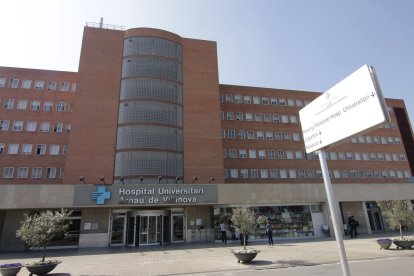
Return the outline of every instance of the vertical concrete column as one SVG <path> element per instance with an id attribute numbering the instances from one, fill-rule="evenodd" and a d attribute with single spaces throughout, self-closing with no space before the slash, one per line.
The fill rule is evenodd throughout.
<path id="1" fill-rule="evenodd" d="M 364 200 L 362 203 L 363 216 L 364 218 L 367 231 L 368 234 L 372 234 L 372 230 L 370 224 L 368 216 L 368 214 L 366 206 L 366 202 Z"/>

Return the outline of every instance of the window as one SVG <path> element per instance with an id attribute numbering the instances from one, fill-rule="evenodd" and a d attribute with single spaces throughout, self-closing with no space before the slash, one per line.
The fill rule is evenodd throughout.
<path id="1" fill-rule="evenodd" d="M 22 131 L 23 127 L 23 121 L 15 121 L 14 120 L 13 125 L 12 131 Z"/>
<path id="2" fill-rule="evenodd" d="M 61 112 L 65 111 L 65 109 L 66 103 L 64 102 L 58 102 L 56 109 L 56 110 Z"/>
<path id="3" fill-rule="evenodd" d="M 4 88 L 5 87 L 6 79 L 7 78 L 0 78 L 0 88 Z"/>
<path id="4" fill-rule="evenodd" d="M 261 169 L 260 172 L 262 180 L 263 179 L 267 179 L 268 177 L 268 173 L 267 169 Z"/>
<path id="5" fill-rule="evenodd" d="M 271 122 L 271 115 L 269 114 L 264 114 L 263 118 L 264 116 L 264 122 Z"/>
<path id="6" fill-rule="evenodd" d="M 9 79 L 9 88 L 18 88 L 19 79 Z"/>
<path id="7" fill-rule="evenodd" d="M 401 144 L 401 139 L 399 137 L 395 137 L 395 144 Z"/>
<path id="8" fill-rule="evenodd" d="M 262 115 L 260 113 L 256 113 L 255 116 L 255 121 L 259 121 L 258 122 L 262 121 Z"/>
<path id="9" fill-rule="evenodd" d="M 314 170 L 310 169 L 308 171 L 307 169 L 307 174 L 308 178 L 313 178 L 311 179 L 315 178 L 315 174 Z"/>
<path id="10" fill-rule="evenodd" d="M 247 131 L 247 138 L 250 139 L 255 139 L 254 131 Z"/>
<path id="11" fill-rule="evenodd" d="M 392 178 L 396 178 L 396 175 L 394 170 L 390 170 L 389 172 L 389 176 Z"/>
<path id="12" fill-rule="evenodd" d="M 371 136 L 367 136 L 365 137 L 366 139 L 366 143 L 371 144 L 373 143 L 372 138 Z"/>
<path id="13" fill-rule="evenodd" d="M 58 122 L 54 123 L 54 132 L 57 133 L 61 133 L 63 129 L 63 123 L 61 122 Z M 233 132 L 233 138 L 231 139 L 234 139 L 234 134 Z"/>
<path id="14" fill-rule="evenodd" d="M 225 149 L 223 149 L 223 158 L 227 158 L 227 150 Z"/>
<path id="15" fill-rule="evenodd" d="M 231 169 L 230 172 L 230 177 L 233 178 L 238 178 L 238 169 Z"/>
<path id="16" fill-rule="evenodd" d="M 40 101 L 32 101 L 31 106 L 31 110 L 40 110 Z"/>
<path id="17" fill-rule="evenodd" d="M 298 107 L 302 107 L 303 105 L 303 104 L 302 100 L 298 99 L 296 100 L 296 104 Z"/>
<path id="18" fill-rule="evenodd" d="M 47 111 L 52 111 L 53 109 L 53 103 L 49 101 L 45 101 L 47 102 L 44 102 L 44 110 Z"/>
<path id="19" fill-rule="evenodd" d="M 280 122 L 279 114 L 273 114 L 273 122 L 278 123 Z"/>
<path id="20" fill-rule="evenodd" d="M 282 115 L 282 123 L 288 123 L 289 122 L 288 117 L 288 115 Z"/>
<path id="21" fill-rule="evenodd" d="M 246 113 L 246 121 L 252 121 L 253 119 L 253 114 L 251 113 Z"/>
<path id="22" fill-rule="evenodd" d="M 330 159 L 333 160 L 337 160 L 337 156 L 336 152 L 330 152 Z"/>
<path id="23" fill-rule="evenodd" d="M 26 167 L 21 167 L 18 169 L 18 173 L 17 178 L 27 178 L 28 174 L 28 168 Z"/>
<path id="24" fill-rule="evenodd" d="M 244 96 L 244 103 L 247 104 L 251 104 L 251 97 L 249 96 Z"/>
<path id="25" fill-rule="evenodd" d="M 247 158 L 247 153 L 246 149 L 239 149 L 239 157 L 245 159 L 243 158 Z"/>
<path id="26" fill-rule="evenodd" d="M 377 155 L 377 159 L 380 161 L 384 161 L 384 154 L 382 153 L 378 153 Z"/>
<path id="27" fill-rule="evenodd" d="M 378 136 L 374 136 L 373 139 L 374 144 L 379 144 L 379 137 Z"/>
<path id="28" fill-rule="evenodd" d="M 28 101 L 26 100 L 18 100 L 17 107 L 17 109 L 21 110 L 25 110 L 27 109 L 27 105 Z"/>
<path id="29" fill-rule="evenodd" d="M 49 81 L 48 84 L 48 90 L 55 91 L 57 87 L 57 82 L 55 81 Z"/>
<path id="30" fill-rule="evenodd" d="M 285 99 L 281 98 L 279 100 L 279 105 L 282 106 L 286 106 L 286 103 Z"/>
<path id="31" fill-rule="evenodd" d="M 233 98 L 232 94 L 226 94 L 225 97 L 226 102 L 229 103 L 233 102 Z"/>
<path id="32" fill-rule="evenodd" d="M 9 120 L 0 120 L 0 131 L 8 131 L 9 125 Z"/>
<path id="33" fill-rule="evenodd" d="M 364 136 L 359 136 L 358 138 L 358 142 L 364 144 L 365 142 Z"/>
<path id="34" fill-rule="evenodd" d="M 373 172 L 371 170 L 367 170 L 366 173 L 367 178 L 373 178 Z"/>
<path id="35" fill-rule="evenodd" d="M 286 151 L 286 158 L 290 160 L 294 159 L 294 155 L 293 151 Z"/>
<path id="36" fill-rule="evenodd" d="M 60 167 L 59 178 L 63 179 L 61 178 L 64 178 L 65 174 L 65 170 L 63 166 L 61 169 Z M 225 170 L 225 174 L 224 177 L 227 178 L 227 170 Z"/>
<path id="37" fill-rule="evenodd" d="M 262 97 L 262 104 L 265 105 L 269 105 L 269 98 L 267 97 Z"/>
<path id="38" fill-rule="evenodd" d="M 284 152 L 283 150 L 279 150 L 277 151 L 278 159 L 281 160 L 285 159 Z"/>
<path id="39" fill-rule="evenodd" d="M 293 140 L 296 141 L 300 141 L 300 134 L 296 132 L 295 132 L 291 135 L 293 135 Z"/>
<path id="40" fill-rule="evenodd" d="M 288 106 L 293 107 L 295 106 L 295 103 L 293 99 L 288 99 Z"/>
<path id="41" fill-rule="evenodd" d="M 343 152 L 339 152 L 338 157 L 339 155 L 339 160 L 343 160 L 341 161 L 345 160 L 345 153 Z"/>
<path id="42" fill-rule="evenodd" d="M 377 156 L 376 153 L 370 153 L 370 160 L 372 161 L 376 161 L 377 160 Z"/>
<path id="43" fill-rule="evenodd" d="M 303 159 L 303 156 L 301 151 L 295 151 L 295 158 L 299 160 Z"/>
<path id="44" fill-rule="evenodd" d="M 404 178 L 403 172 L 400 170 L 398 170 L 397 173 L 397 177 L 400 178 Z"/>
<path id="45" fill-rule="evenodd" d="M 31 82 L 33 81 L 29 80 L 23 80 L 21 88 L 26 89 L 30 89 L 31 87 Z"/>
<path id="46" fill-rule="evenodd" d="M 259 159 L 263 160 L 266 159 L 266 151 L 264 150 L 259 150 L 258 153 Z"/>
<path id="47" fill-rule="evenodd" d="M 389 153 L 385 153 L 385 157 L 386 161 L 391 161 L 391 154 Z"/>
<path id="48" fill-rule="evenodd" d="M 223 102 L 224 101 L 224 97 L 222 93 L 220 93 L 219 96 L 220 102 Z"/>
<path id="49" fill-rule="evenodd" d="M 227 112 L 227 120 L 234 120 L 234 113 L 232 112 Z"/>
<path id="50" fill-rule="evenodd" d="M 26 131 L 31 132 L 37 131 L 36 130 L 36 123 L 37 125 L 36 121 L 28 121 L 26 124 Z"/>
<path id="51" fill-rule="evenodd" d="M 260 97 L 258 96 L 253 96 L 253 104 L 260 104 Z"/>
<path id="52" fill-rule="evenodd" d="M 256 132 L 257 140 L 264 140 L 264 132 L 262 131 L 258 131 Z"/>
<path id="53" fill-rule="evenodd" d="M 67 92 L 69 89 L 69 83 L 67 82 L 61 82 L 60 85 L 60 91 Z"/>
<path id="54" fill-rule="evenodd" d="M 289 132 L 284 132 L 283 135 L 284 140 L 289 141 L 291 140 L 291 137 Z"/>
<path id="55" fill-rule="evenodd" d="M 46 177 L 51 179 L 52 178 L 56 178 L 56 168 L 54 167 L 49 167 L 51 168 L 47 168 L 46 173 Z"/>
<path id="56" fill-rule="evenodd" d="M 18 152 L 19 144 L 9 144 L 8 149 L 8 154 L 17 154 Z"/>
<path id="57" fill-rule="evenodd" d="M 266 140 L 273 140 L 273 132 L 271 131 L 266 131 Z"/>
<path id="58" fill-rule="evenodd" d="M 236 149 L 229 149 L 229 158 L 237 158 L 237 153 Z"/>
<path id="59" fill-rule="evenodd" d="M 36 150 L 36 154 L 39 155 L 45 155 L 46 151 L 46 145 L 44 144 L 38 144 Z"/>
<path id="60" fill-rule="evenodd" d="M 278 178 L 277 171 L 276 169 L 270 169 L 270 178 Z"/>
<path id="61" fill-rule="evenodd" d="M 361 159 L 361 153 L 357 152 L 354 153 L 355 157 L 355 160 L 360 161 Z"/>
<path id="62" fill-rule="evenodd" d="M 251 171 L 251 178 L 258 178 L 258 170 L 256 169 L 251 169 L 250 173 Z"/>
<path id="63" fill-rule="evenodd" d="M 77 88 L 77 84 L 76 83 L 72 83 L 72 87 L 71 91 L 74 92 L 76 92 Z"/>
<path id="64" fill-rule="evenodd" d="M 406 160 L 406 155 L 404 154 L 400 154 L 399 157 L 401 161 L 406 161 L 407 159 Z"/>
<path id="65" fill-rule="evenodd" d="M 361 178 L 365 178 L 365 171 L 363 170 L 359 170 L 358 173 L 358 177 Z"/>
<path id="66" fill-rule="evenodd" d="M 393 159 L 393 161 L 399 161 L 399 155 L 397 153 L 393 153 L 392 155 Z"/>
<path id="67" fill-rule="evenodd" d="M 4 167 L 3 172 L 3 178 L 13 178 L 14 171 L 14 167 Z"/>
<path id="68" fill-rule="evenodd" d="M 388 140 L 387 142 L 387 137 L 381 136 L 381 143 L 383 144 L 387 144 Z"/>
<path id="69" fill-rule="evenodd" d="M 287 178 L 287 170 L 285 169 L 281 169 L 279 170 L 280 178 Z"/>
<path id="70" fill-rule="evenodd" d="M 275 132 L 275 140 L 281 141 L 282 139 L 282 133 L 280 132 Z"/>
<path id="71" fill-rule="evenodd" d="M 224 112 L 222 111 L 220 111 L 220 116 L 221 120 L 224 120 Z"/>
<path id="72" fill-rule="evenodd" d="M 334 170 L 333 173 L 334 173 L 334 177 L 337 178 L 341 178 L 341 175 L 339 170 Z"/>
<path id="73" fill-rule="evenodd" d="M 227 130 L 223 129 L 221 131 L 222 136 L 221 134 L 221 138 L 225 138 L 226 136 L 226 131 Z"/>
<path id="74" fill-rule="evenodd" d="M 50 124 L 50 122 L 42 122 L 40 125 L 40 132 L 49 132 Z"/>
<path id="75" fill-rule="evenodd" d="M 297 178 L 296 171 L 295 169 L 289 169 L 289 177 L 292 178 Z"/>
<path id="76" fill-rule="evenodd" d="M 273 150 L 268 150 L 268 158 L 272 160 L 275 159 L 275 151 Z"/>
<path id="77" fill-rule="evenodd" d="M 245 139 L 245 131 L 243 130 L 238 130 L 238 138 L 241 139 Z"/>
<path id="78" fill-rule="evenodd" d="M 356 137 L 352 137 L 354 138 L 351 138 L 351 143 L 357 143 L 358 141 Z"/>
<path id="79" fill-rule="evenodd" d="M 404 176 L 407 178 L 411 177 L 411 175 L 410 171 L 406 170 L 404 172 Z"/>
<path id="80" fill-rule="evenodd" d="M 5 144 L 4 143 L 0 143 L 0 154 L 3 154 L 4 152 Z"/>
<path id="81" fill-rule="evenodd" d="M 256 150 L 254 149 L 250 149 L 249 152 L 249 158 L 254 159 L 256 158 Z"/>
<path id="82" fill-rule="evenodd" d="M 394 144 L 394 137 L 387 137 L 388 139 L 388 143 L 390 144 Z"/>
<path id="83" fill-rule="evenodd" d="M 4 105 L 5 109 L 13 109 L 14 103 L 14 99 L 6 99 Z"/>
<path id="84" fill-rule="evenodd" d="M 295 115 L 291 115 L 290 118 L 290 122 L 293 123 L 298 123 L 297 116 Z"/>
<path id="85" fill-rule="evenodd" d="M 59 155 L 59 152 L 60 146 L 55 144 L 51 144 L 53 145 L 50 145 L 49 150 L 49 154 L 52 155 Z"/>
<path id="86" fill-rule="evenodd" d="M 300 169 L 299 171 L 298 169 L 299 174 L 299 178 L 304 179 L 302 178 L 306 178 L 306 174 L 304 169 Z"/>
<path id="87" fill-rule="evenodd" d="M 374 173 L 375 178 L 381 178 L 381 171 L 379 170 L 375 170 Z"/>
<path id="88" fill-rule="evenodd" d="M 346 155 L 347 160 L 349 161 L 353 160 L 353 156 L 352 152 L 347 152 Z"/>
<path id="89" fill-rule="evenodd" d="M 241 168 L 240 173 L 241 178 L 248 178 L 248 169 L 242 169 Z"/>
<path id="90" fill-rule="evenodd" d="M 44 81 L 42 81 L 36 80 L 35 82 L 34 89 L 37 90 L 43 90 L 44 88 Z"/>
<path id="91" fill-rule="evenodd" d="M 276 106 L 277 104 L 277 98 L 271 98 L 270 102 L 272 106 Z"/>
<path id="92" fill-rule="evenodd" d="M 243 113 L 241 112 L 237 112 L 236 115 L 236 120 L 241 121 L 243 120 Z"/>
<path id="93" fill-rule="evenodd" d="M 32 144 L 23 144 L 22 151 L 21 153 L 24 154 L 28 155 L 29 153 L 29 155 L 32 154 Z"/>
<path id="94" fill-rule="evenodd" d="M 34 167 L 32 170 L 32 178 L 41 178 L 42 176 L 42 168 L 40 167 Z"/>
<path id="95" fill-rule="evenodd" d="M 242 96 L 240 95 L 235 95 L 235 102 L 239 104 L 243 103 L 242 102 Z"/>

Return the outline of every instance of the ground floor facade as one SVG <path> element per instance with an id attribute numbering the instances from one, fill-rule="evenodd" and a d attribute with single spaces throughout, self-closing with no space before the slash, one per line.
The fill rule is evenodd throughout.
<path id="1" fill-rule="evenodd" d="M 19 226 L 24 213 L 53 209 L 65 208 L 73 211 L 70 218 L 70 226 L 68 231 L 58 236 L 50 243 L 50 247 L 76 247 L 80 248 L 118 246 L 154 246 L 190 242 L 214 242 L 221 241 L 222 235 L 219 225 L 225 223 L 227 241 L 240 241 L 240 234 L 232 224 L 230 218 L 235 207 L 249 207 L 258 215 L 266 216 L 273 227 L 273 237 L 277 239 L 310 238 L 333 235 L 331 218 L 323 184 L 257 184 L 155 185 L 49 185 L 0 185 L 0 251 L 21 251 L 27 249 L 22 241 L 15 237 L 15 233 Z M 381 184 L 333 184 L 339 216 L 343 223 L 343 233 L 347 234 L 347 218 L 352 215 L 359 222 L 358 233 L 377 233 L 387 230 L 386 224 L 376 203 L 377 200 L 406 199 L 414 199 L 414 192 L 410 184 L 393 183 Z M 257 240 L 266 239 L 265 225 L 257 225 L 255 231 L 249 235 L 248 240 Z"/>

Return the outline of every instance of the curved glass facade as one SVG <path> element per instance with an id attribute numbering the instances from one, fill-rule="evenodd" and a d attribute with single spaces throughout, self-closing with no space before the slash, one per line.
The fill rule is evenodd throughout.
<path id="1" fill-rule="evenodd" d="M 122 176 L 124 183 L 176 183 L 176 177 L 183 177 L 183 138 L 182 127 L 183 123 L 182 100 L 182 48 L 180 44 L 165 39 L 153 37 L 131 37 L 124 40 L 124 52 L 123 56 L 117 138 L 115 168 L 115 182 L 119 182 Z M 161 176 L 162 180 L 157 179 Z"/>

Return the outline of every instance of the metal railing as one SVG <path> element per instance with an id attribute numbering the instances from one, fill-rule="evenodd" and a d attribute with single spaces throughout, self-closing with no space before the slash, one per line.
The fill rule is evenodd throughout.
<path id="1" fill-rule="evenodd" d="M 86 22 L 86 26 L 89 27 L 98 28 L 114 30 L 118 30 L 123 31 L 125 28 L 125 26 L 118 25 L 106 24 L 99 23 L 95 22 Z"/>

